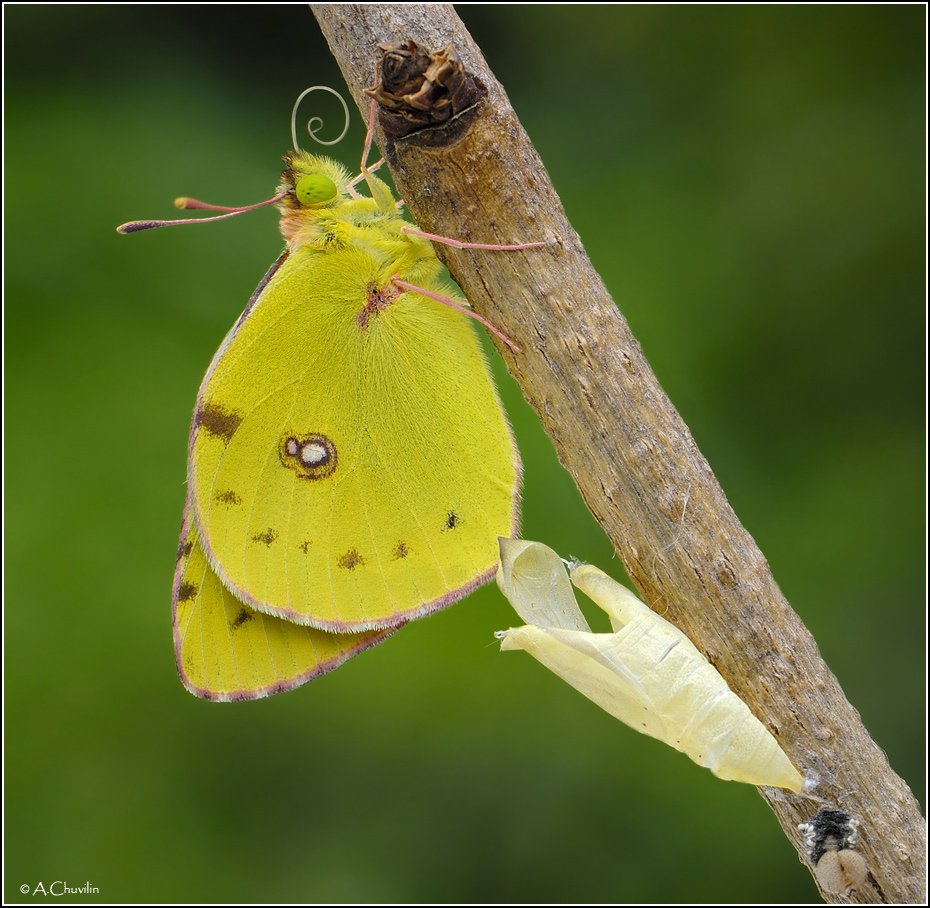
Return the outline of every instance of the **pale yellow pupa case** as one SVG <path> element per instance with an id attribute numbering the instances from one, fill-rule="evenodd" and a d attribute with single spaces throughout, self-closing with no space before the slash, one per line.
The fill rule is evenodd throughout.
<path id="1" fill-rule="evenodd" d="M 523 649 L 602 708 L 631 727 L 672 746 L 723 779 L 801 791 L 805 781 L 767 729 L 684 634 L 640 601 L 632 592 L 592 565 L 573 566 L 570 580 L 560 556 L 541 543 L 501 538 L 497 584 L 526 625 L 498 633 L 502 651 Z M 577 586 L 608 614 L 613 633 L 592 633 L 578 606 L 571 584 Z"/>

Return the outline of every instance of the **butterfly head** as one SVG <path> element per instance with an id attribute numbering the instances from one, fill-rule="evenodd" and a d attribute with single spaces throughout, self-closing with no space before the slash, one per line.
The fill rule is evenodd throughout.
<path id="1" fill-rule="evenodd" d="M 280 204 L 283 210 L 318 211 L 336 206 L 350 195 L 351 176 L 341 164 L 327 157 L 314 155 L 301 150 L 290 152 L 284 157 L 285 169 L 282 174 L 279 192 L 287 192 Z"/>

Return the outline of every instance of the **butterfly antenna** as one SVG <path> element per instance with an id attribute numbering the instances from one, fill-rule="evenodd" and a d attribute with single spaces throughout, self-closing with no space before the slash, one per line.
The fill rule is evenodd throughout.
<path id="1" fill-rule="evenodd" d="M 311 117 L 307 123 L 307 132 L 314 141 L 325 146 L 335 145 L 343 139 L 348 131 L 350 122 L 350 115 L 348 105 L 341 94 L 329 86 L 317 85 L 305 89 L 296 100 L 292 110 L 291 123 L 291 130 L 292 146 L 295 151 L 300 150 L 297 138 L 297 128 L 296 124 L 299 105 L 306 96 L 315 91 L 325 91 L 335 96 L 341 103 L 344 114 L 344 126 L 338 137 L 332 140 L 323 140 L 317 135 L 324 124 L 322 118 L 318 116 Z"/>
<path id="2" fill-rule="evenodd" d="M 208 210 L 225 212 L 222 214 L 210 217 L 185 219 L 134 221 L 123 224 L 116 228 L 119 234 L 128 234 L 162 227 L 209 223 L 229 218 L 276 203 L 282 200 L 289 194 L 289 190 L 261 202 L 246 206 L 234 207 L 213 205 L 199 200 L 183 197 L 176 199 L 174 204 L 177 208 L 189 210 Z"/>

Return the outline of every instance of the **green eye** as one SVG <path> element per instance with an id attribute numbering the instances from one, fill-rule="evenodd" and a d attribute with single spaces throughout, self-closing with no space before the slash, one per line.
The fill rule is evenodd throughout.
<path id="1" fill-rule="evenodd" d="M 296 197 L 299 203 L 304 206 L 312 206 L 333 199 L 337 194 L 337 187 L 331 179 L 321 174 L 311 174 L 300 177 L 297 182 L 295 188 Z"/>

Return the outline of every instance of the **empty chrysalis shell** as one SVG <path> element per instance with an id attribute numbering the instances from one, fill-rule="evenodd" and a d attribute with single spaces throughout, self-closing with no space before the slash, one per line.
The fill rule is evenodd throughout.
<path id="1" fill-rule="evenodd" d="M 556 553 L 541 543 L 500 539 L 501 565 L 497 575 L 498 586 L 527 625 L 498 633 L 502 650 L 523 649 L 598 705 L 633 728 L 669 744 L 721 778 L 801 792 L 805 781 L 768 731 L 705 658 L 680 630 L 655 613 L 630 591 L 592 565 L 578 565 L 571 569 L 571 581 L 608 614 L 613 633 L 592 633 L 578 607 L 565 567 Z"/>

